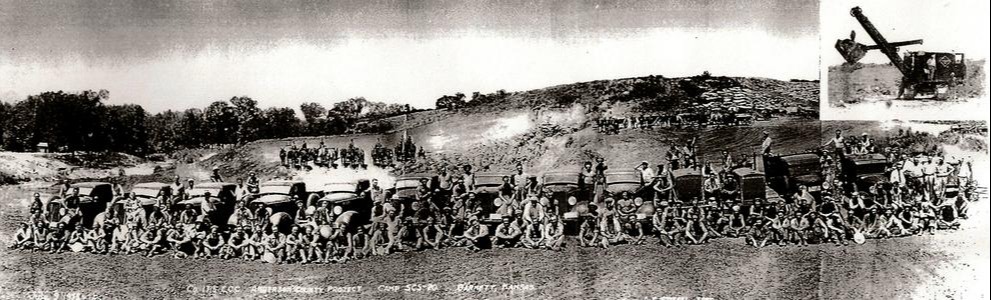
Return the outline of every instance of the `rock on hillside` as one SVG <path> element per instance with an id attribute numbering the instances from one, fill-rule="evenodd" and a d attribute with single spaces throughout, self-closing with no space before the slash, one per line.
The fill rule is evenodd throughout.
<path id="1" fill-rule="evenodd" d="M 510 93 L 502 92 L 484 95 L 468 103 L 471 109 L 490 110 L 494 109 L 525 108 L 539 109 L 551 107 L 566 107 L 576 104 L 580 104 L 593 110 L 607 110 L 614 106 L 630 106 L 632 111 L 646 113 L 663 113 L 693 108 L 700 104 L 712 102 L 749 103 L 772 109 L 791 111 L 818 111 L 819 94 L 818 81 L 782 81 L 773 79 L 701 76 L 678 78 L 666 78 L 662 76 L 643 77 L 593 81 L 554 86 L 542 89 Z"/>

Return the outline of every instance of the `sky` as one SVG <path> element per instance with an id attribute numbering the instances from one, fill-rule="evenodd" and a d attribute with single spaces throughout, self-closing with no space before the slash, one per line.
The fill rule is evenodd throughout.
<path id="1" fill-rule="evenodd" d="M 367 0 L 211 1 L 162 0 L 158 1 L 40 1 L 0 0 L 0 100 L 13 101 L 46 91 L 110 90 L 109 104 L 136 103 L 153 112 L 201 106 L 236 96 L 251 96 L 262 106 L 295 106 L 312 100 L 326 105 L 352 97 L 429 108 L 439 96 L 461 92 L 517 91 L 582 81 L 651 75 L 688 76 L 708 71 L 716 75 L 797 79 L 819 79 L 819 1 L 799 0 L 615 1 L 412 1 Z"/>
<path id="2" fill-rule="evenodd" d="M 977 59 L 987 59 L 989 51 L 988 34 L 988 20 L 989 2 L 980 0 L 849 0 L 828 0 L 821 3 L 822 51 L 822 63 L 828 66 L 841 64 L 845 61 L 834 49 L 835 40 L 848 38 L 851 30 L 855 30 L 857 42 L 867 45 L 875 44 L 854 17 L 849 14 L 851 7 L 860 6 L 863 13 L 889 42 L 923 39 L 924 44 L 901 47 L 900 51 L 931 51 L 964 53 L 966 58 Z M 872 51 L 859 62 L 868 63 L 890 63 L 885 55 L 878 51 Z"/>

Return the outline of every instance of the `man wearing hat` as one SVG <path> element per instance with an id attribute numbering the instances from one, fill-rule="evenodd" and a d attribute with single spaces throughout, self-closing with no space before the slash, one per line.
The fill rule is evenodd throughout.
<path id="1" fill-rule="evenodd" d="M 648 161 L 643 161 L 634 169 L 639 171 L 641 179 L 641 185 L 647 185 L 651 184 L 654 180 L 656 174 L 652 168 L 650 168 Z"/>
<path id="2" fill-rule="evenodd" d="M 210 178 L 212 182 L 223 182 L 223 179 L 221 175 L 220 176 L 220 171 L 219 167 L 213 167 L 212 169 L 212 173 Z"/>

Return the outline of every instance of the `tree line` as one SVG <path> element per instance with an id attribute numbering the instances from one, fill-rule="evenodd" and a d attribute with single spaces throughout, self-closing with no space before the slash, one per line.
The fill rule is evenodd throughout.
<path id="1" fill-rule="evenodd" d="M 139 105 L 131 104 L 118 105 L 105 103 L 109 98 L 109 92 L 101 90 L 70 93 L 61 91 L 41 93 L 13 103 L 0 102 L 0 148 L 10 151 L 34 151 L 39 143 L 47 143 L 52 151 L 114 151 L 140 155 L 159 152 L 169 152 L 186 148 L 195 148 L 211 144 L 240 144 L 259 139 L 281 138 L 301 136 L 342 134 L 355 131 L 355 125 L 367 120 L 375 120 L 416 111 L 407 104 L 392 104 L 370 101 L 362 97 L 351 98 L 326 107 L 316 102 L 303 103 L 299 108 L 303 118 L 298 117 L 295 109 L 288 107 L 272 107 L 261 109 L 253 98 L 242 96 L 213 102 L 204 108 L 192 108 L 184 110 L 168 110 L 152 114 Z M 365 126 L 362 131 L 389 131 L 387 125 Z"/>

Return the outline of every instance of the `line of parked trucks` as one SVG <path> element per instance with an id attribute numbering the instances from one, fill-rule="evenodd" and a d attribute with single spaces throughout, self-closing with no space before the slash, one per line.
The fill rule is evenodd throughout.
<path id="1" fill-rule="evenodd" d="M 249 194 L 245 202 L 252 211 L 265 207 L 272 213 L 267 217 L 274 227 L 287 232 L 292 225 L 299 205 L 295 199 L 302 199 L 307 206 L 321 207 L 324 201 L 338 215 L 346 211 L 356 211 L 358 220 L 370 221 L 374 203 L 366 191 L 370 186 L 369 181 L 333 182 L 312 190 L 302 181 L 276 180 L 261 183 L 256 193 Z M 542 193 L 556 205 L 566 223 L 572 223 L 591 214 L 594 207 L 600 207 L 602 199 L 629 193 L 630 199 L 639 198 L 646 200 L 636 203 L 638 219 L 648 223 L 653 211 L 653 190 L 643 183 L 637 171 L 606 171 L 602 198 L 592 197 L 592 187 L 584 185 L 579 172 L 549 172 L 541 175 Z M 814 196 L 818 198 L 824 181 L 819 153 L 800 153 L 763 158 L 764 172 L 750 168 L 737 168 L 728 172 L 739 184 L 734 202 L 742 206 L 753 205 L 758 199 L 770 203 L 781 201 L 798 191 L 800 186 L 807 186 Z M 53 198 L 46 204 L 45 220 L 49 222 L 64 222 L 71 226 L 79 225 L 88 227 L 101 224 L 109 217 L 118 218 L 118 224 L 124 223 L 124 200 L 115 199 L 112 183 L 104 182 L 81 182 L 70 185 L 79 189 L 79 197 Z M 173 204 L 173 212 L 189 205 L 198 208 L 208 192 L 216 200 L 217 214 L 212 220 L 222 226 L 236 224 L 235 203 L 240 200 L 235 196 L 236 183 L 206 182 L 198 184 L 186 191 L 187 197 Z M 884 175 L 889 164 L 881 154 L 850 156 L 843 158 L 844 179 L 857 184 L 859 190 L 864 191 L 879 180 L 886 180 Z M 483 223 L 496 224 L 502 219 L 496 212 L 495 200 L 506 173 L 476 173 L 475 191 L 478 202 L 482 208 Z M 691 169 L 680 169 L 672 171 L 674 189 L 679 201 L 688 202 L 694 200 L 707 201 L 702 188 L 704 178 L 700 171 Z M 171 197 L 173 193 L 171 184 L 150 182 L 133 185 L 132 190 L 147 215 L 151 213 L 160 197 Z M 417 189 L 422 179 L 428 179 L 432 188 L 438 188 L 437 176 L 429 174 L 400 176 L 387 194 L 395 194 L 409 207 L 416 198 Z M 79 214 L 75 216 L 65 216 L 66 208 L 78 208 Z"/>

